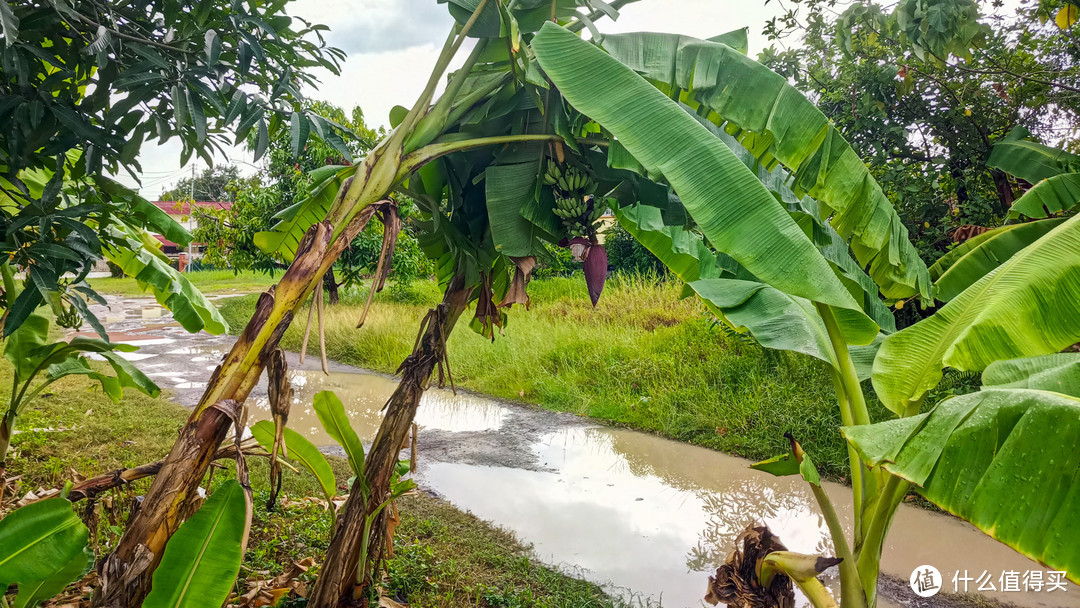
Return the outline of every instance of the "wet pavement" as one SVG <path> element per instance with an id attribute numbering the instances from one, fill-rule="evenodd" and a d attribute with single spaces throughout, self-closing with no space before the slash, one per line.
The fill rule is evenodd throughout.
<path id="1" fill-rule="evenodd" d="M 728 556 L 735 536 L 751 521 L 765 521 L 793 552 L 830 553 L 831 547 L 823 520 L 806 485 L 799 478 L 778 478 L 749 469 L 744 459 L 634 431 L 604 427 L 586 419 L 495 400 L 468 392 L 430 389 L 418 409 L 420 467 L 417 476 L 420 487 L 511 531 L 533 546 L 539 558 L 641 603 L 702 607 L 707 575 Z M 906 585 L 915 567 L 931 564 L 943 574 L 943 591 L 964 590 L 966 572 L 968 592 L 995 587 L 979 595 L 1024 607 L 1080 607 L 1080 586 L 1068 582 L 1068 591 L 1023 591 L 1027 572 L 1048 570 L 959 520 L 903 504 L 896 518 L 883 556 L 883 572 L 904 582 L 887 586 L 879 606 L 940 606 L 942 597 L 921 601 Z M 140 351 L 125 354 L 184 406 L 196 404 L 212 371 L 235 338 L 187 333 L 150 299 L 110 297 L 111 311 L 98 310 L 113 340 L 140 346 Z M 317 354 L 300 366 L 296 354 L 288 354 L 294 396 L 289 425 L 329 452 L 341 452 L 322 431 L 310 405 L 315 392 L 332 389 L 342 400 L 358 434 L 366 442 L 374 438 L 383 405 L 397 383 L 392 377 L 333 363 L 329 375 L 321 373 Z M 851 498 L 848 488 L 826 482 L 825 487 L 846 526 L 850 526 Z M 265 379 L 248 400 L 251 421 L 269 418 Z M 1001 591 L 1011 584 L 1015 572 L 1019 591 Z M 834 570 L 823 578 L 836 587 Z"/>

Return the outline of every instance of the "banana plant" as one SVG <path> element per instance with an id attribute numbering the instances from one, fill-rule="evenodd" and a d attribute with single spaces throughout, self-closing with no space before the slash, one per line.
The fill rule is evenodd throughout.
<path id="1" fill-rule="evenodd" d="M 57 380 L 70 375 L 82 375 L 99 382 L 105 394 L 114 402 L 119 402 L 125 388 L 133 388 L 154 398 L 161 392 L 156 384 L 118 353 L 138 350 L 134 346 L 112 343 L 106 340 L 76 336 L 67 341 L 47 343 L 50 325 L 49 318 L 35 313 L 29 315 L 5 341 L 4 356 L 13 366 L 11 395 L 5 414 L 0 424 L 0 485 L 4 482 L 4 462 L 12 439 L 17 418 L 39 394 Z M 89 363 L 86 354 L 93 354 L 105 360 L 116 375 L 108 375 Z M 5 266 L 2 270 L 10 293 L 16 293 L 9 266 Z"/>
<path id="2" fill-rule="evenodd" d="M 919 261 L 889 201 L 826 118 L 781 78 L 721 42 L 647 33 L 606 36 L 589 43 L 556 24 L 546 24 L 531 43 L 541 68 L 571 105 L 618 141 L 620 163 L 671 187 L 691 221 L 666 221 L 661 208 L 642 201 L 618 211 L 619 221 L 674 272 L 720 319 L 769 347 L 801 352 L 827 362 L 832 371 L 844 436 L 848 439 L 854 499 L 854 528 L 849 539 L 825 493 L 816 491 L 839 562 L 842 607 L 875 606 L 882 545 L 900 500 L 912 489 L 1028 556 L 1080 578 L 1076 550 L 1067 543 L 1080 505 L 1061 476 L 1076 468 L 1069 456 L 1080 417 L 1074 398 L 1053 389 L 1067 390 L 1071 361 L 1054 360 L 1043 369 L 1031 361 L 1080 341 L 1080 218 L 1044 222 L 972 244 L 932 273 Z M 936 275 L 949 301 L 924 321 L 897 332 L 860 304 L 858 281 L 844 275 L 839 253 L 849 250 L 876 285 L 874 300 L 919 298 L 930 304 Z M 946 369 L 987 372 L 986 390 L 934 404 L 925 402 Z M 775 474 L 801 474 L 815 490 L 820 482 L 808 454 L 793 440 L 792 452 L 757 466 Z M 898 418 L 873 424 L 860 380 L 869 376 L 879 398 Z M 753 167 L 737 162 L 740 151 L 706 123 L 724 130 L 759 161 Z M 1040 444 L 1053 426 L 1064 430 L 1061 445 Z M 831 229 L 844 246 L 826 249 L 821 233 Z M 1005 507 L 1019 491 L 1029 497 L 1017 512 Z M 784 568 L 782 559 L 757 566 L 759 575 Z M 816 607 L 835 601 L 816 592 L 808 595 Z M 946 277 L 950 271 L 967 277 L 966 285 Z M 790 579 L 806 581 L 806 573 L 791 570 Z"/>
<path id="3" fill-rule="evenodd" d="M 79 578 L 89 570 L 93 556 L 86 553 L 89 530 L 74 513 L 70 502 L 63 496 L 33 503 L 17 509 L 0 520 L 0 588 L 6 590 L 10 584 L 18 584 L 18 591 L 13 605 L 20 608 L 34 606 L 60 592 L 69 583 Z M 6 601 L 0 595 L 0 603 Z"/>

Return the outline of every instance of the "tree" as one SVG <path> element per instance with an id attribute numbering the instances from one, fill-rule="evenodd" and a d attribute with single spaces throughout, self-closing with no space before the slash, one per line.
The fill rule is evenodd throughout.
<path id="1" fill-rule="evenodd" d="M 331 128 L 330 121 L 302 109 L 299 88 L 315 82 L 310 69 L 320 67 L 335 71 L 342 52 L 324 45 L 320 33 L 327 28 L 284 16 L 286 0 L 226 1 L 157 0 L 136 5 L 119 5 L 101 0 L 40 1 L 0 4 L 3 47 L 0 59 L 0 182 L 4 239 L 0 248 L 10 264 L 30 269 L 32 288 L 21 291 L 21 301 L 6 301 L 4 335 L 10 335 L 41 302 L 50 302 L 58 315 L 64 302 L 83 309 L 86 295 L 75 289 L 96 260 L 106 257 L 153 287 L 160 300 L 185 308 L 191 287 L 150 259 L 161 255 L 143 233 L 148 228 L 186 246 L 191 236 L 142 198 L 102 175 L 103 171 L 138 171 L 137 154 L 144 142 L 177 139 L 183 143 L 182 163 L 197 154 L 210 162 L 213 150 L 221 150 L 234 130 L 239 142 L 254 132 L 257 156 L 264 154 L 272 134 L 293 128 L 305 136 L 311 129 L 322 136 Z M 77 280 L 62 278 L 71 272 Z"/>
<path id="2" fill-rule="evenodd" d="M 235 194 L 229 185 L 240 178 L 239 170 L 234 164 L 207 167 L 195 177 L 186 177 L 179 180 L 174 187 L 163 191 L 159 196 L 159 200 L 166 201 L 185 201 L 189 200 L 198 201 L 233 202 Z"/>
<path id="3" fill-rule="evenodd" d="M 1048 10 L 1043 4 L 1029 2 L 1013 15 L 987 17 L 972 25 L 957 26 L 976 12 L 975 4 L 960 3 L 956 12 L 948 11 L 949 3 L 908 1 L 889 16 L 875 5 L 853 3 L 838 15 L 823 2 L 805 3 L 765 29 L 774 38 L 800 34 L 803 44 L 785 51 L 767 48 L 759 59 L 811 94 L 863 158 L 871 163 L 872 171 L 898 209 L 928 264 L 942 255 L 954 240 L 963 240 L 969 232 L 954 233 L 961 225 L 992 226 L 1001 224 L 1017 194 L 1017 185 L 987 162 L 994 144 L 1020 125 L 1046 141 L 1075 145 L 1080 89 L 1080 68 L 1074 59 L 1080 50 L 1073 35 L 1046 21 Z M 933 48 L 912 43 L 912 24 L 907 14 L 923 5 L 935 7 L 931 30 L 963 30 L 974 46 L 961 43 Z"/>

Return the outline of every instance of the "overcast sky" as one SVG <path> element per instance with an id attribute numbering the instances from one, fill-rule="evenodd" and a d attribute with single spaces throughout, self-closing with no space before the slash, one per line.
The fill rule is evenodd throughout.
<path id="1" fill-rule="evenodd" d="M 339 76 L 322 72 L 319 87 L 304 91 L 309 98 L 325 100 L 349 110 L 357 104 L 362 108 L 369 126 L 387 125 L 389 110 L 395 105 L 410 105 L 420 93 L 452 24 L 446 6 L 433 0 L 296 0 L 290 4 L 290 14 L 329 25 L 328 43 L 349 53 Z M 766 20 L 781 13 L 780 2 L 760 0 L 727 1 L 713 0 L 641 0 L 623 8 L 618 22 L 603 20 L 597 23 L 601 31 L 609 33 L 635 31 L 675 32 L 704 38 L 745 26 L 749 27 L 751 57 L 768 44 L 761 33 Z M 180 167 L 180 145 L 158 146 L 148 144 L 138 158 L 144 170 L 141 189 L 143 196 L 153 199 L 183 176 L 191 175 L 192 165 Z M 218 162 L 238 164 L 246 175 L 258 171 L 249 151 L 237 149 Z M 197 171 L 205 168 L 203 160 L 192 160 Z M 119 178 L 132 186 L 138 185 L 125 174 Z"/>

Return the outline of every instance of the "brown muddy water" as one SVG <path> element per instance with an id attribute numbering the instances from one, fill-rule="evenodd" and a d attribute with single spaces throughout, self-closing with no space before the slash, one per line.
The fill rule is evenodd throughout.
<path id="1" fill-rule="evenodd" d="M 702 607 L 707 576 L 728 556 L 735 536 L 751 521 L 765 521 L 793 551 L 830 554 L 831 546 L 822 517 L 804 482 L 795 478 L 777 478 L 748 468 L 748 460 L 630 430 L 607 428 L 581 418 L 498 401 L 467 392 L 432 389 L 426 393 L 417 414 L 420 433 L 419 487 L 517 534 L 545 562 L 598 583 L 636 603 Z M 890 585 L 879 606 L 942 606 L 944 596 L 920 601 L 906 584 L 914 568 L 930 564 L 942 573 L 944 592 L 963 591 L 966 572 L 968 592 L 1019 606 L 1080 608 L 1080 588 L 1070 581 L 1067 591 L 1023 591 L 1026 573 L 1046 570 L 956 518 L 902 504 L 887 541 L 881 570 L 904 583 Z M 212 369 L 231 344 L 232 338 L 186 333 L 149 300 L 110 298 L 112 311 L 101 314 L 111 335 L 141 347 L 131 358 L 180 402 L 191 406 L 197 400 Z M 294 397 L 288 424 L 328 452 L 341 452 L 320 426 L 311 406 L 314 393 L 331 389 L 342 400 L 358 434 L 367 443 L 374 437 L 383 405 L 397 383 L 393 378 L 333 363 L 330 375 L 319 372 L 317 356 L 300 366 L 295 355 L 289 355 Z M 851 524 L 851 494 L 843 485 L 824 483 L 846 526 Z M 269 418 L 264 382 L 248 402 L 251 421 Z M 1019 591 L 1002 591 L 1015 572 Z M 826 572 L 826 582 L 836 588 L 836 571 Z"/>

